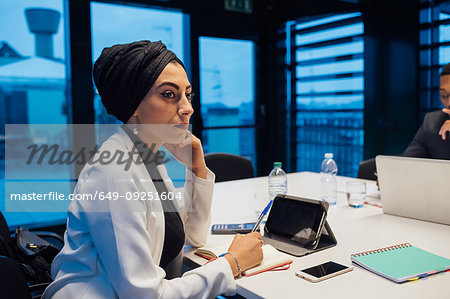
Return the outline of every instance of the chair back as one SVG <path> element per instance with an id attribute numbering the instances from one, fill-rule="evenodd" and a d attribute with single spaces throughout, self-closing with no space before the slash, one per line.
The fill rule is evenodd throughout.
<path id="1" fill-rule="evenodd" d="M 32 297 L 26 278 L 24 274 L 20 268 L 20 264 L 14 260 L 4 256 L 0 256 L 0 297 L 3 298 L 28 299 L 31 299 Z"/>
<path id="2" fill-rule="evenodd" d="M 244 157 L 226 153 L 211 153 L 205 155 L 205 159 L 207 167 L 216 174 L 216 182 L 220 182 L 240 179 L 251 178 L 253 177 L 253 168 L 252 164 L 250 160 Z"/>
<path id="3" fill-rule="evenodd" d="M 373 180 L 377 180 L 377 178 L 375 174 L 376 172 L 376 167 L 375 158 L 371 158 L 360 162 L 357 177 L 363 179 Z"/>
<path id="4" fill-rule="evenodd" d="M 0 213 L 0 256 L 3 256 L 14 259 L 18 257 L 17 256 L 14 252 L 11 247 L 11 234 L 8 226 L 6 220 L 1 212 Z"/>

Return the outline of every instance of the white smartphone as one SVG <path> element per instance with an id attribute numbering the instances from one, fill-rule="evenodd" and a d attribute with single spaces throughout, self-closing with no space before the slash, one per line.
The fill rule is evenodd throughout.
<path id="1" fill-rule="evenodd" d="M 318 265 L 295 272 L 296 275 L 307 280 L 311 282 L 317 282 L 348 272 L 353 270 L 353 266 L 347 266 L 343 265 L 330 261 L 329 262 Z"/>

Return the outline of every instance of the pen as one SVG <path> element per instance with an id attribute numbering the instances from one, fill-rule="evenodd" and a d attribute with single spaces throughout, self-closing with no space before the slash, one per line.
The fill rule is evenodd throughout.
<path id="1" fill-rule="evenodd" d="M 363 203 L 370 205 L 380 208 L 382 208 L 382 206 L 377 204 L 372 203 L 367 201 L 366 201 Z"/>
<path id="2" fill-rule="evenodd" d="M 254 227 L 251 232 L 252 232 L 256 231 L 265 215 L 266 215 L 272 204 L 273 200 L 270 200 L 266 207 L 264 209 L 259 216 L 257 221 Z"/>

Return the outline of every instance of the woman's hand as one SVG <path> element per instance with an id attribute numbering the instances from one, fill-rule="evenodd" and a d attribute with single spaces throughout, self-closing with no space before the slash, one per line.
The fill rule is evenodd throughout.
<path id="1" fill-rule="evenodd" d="M 178 144 L 164 144 L 164 146 L 178 161 L 182 163 L 195 174 L 198 178 L 206 179 L 207 171 L 202 145 L 200 140 L 195 136 L 188 131 L 188 133 L 184 141 Z"/>
<path id="2" fill-rule="evenodd" d="M 201 142 L 197 137 L 192 134 L 191 133 L 192 139 L 192 172 L 198 177 L 204 179 L 206 179 L 207 171 L 206 163 L 204 158 L 204 154 Z"/>
<path id="3" fill-rule="evenodd" d="M 235 256 L 239 264 L 240 268 L 242 272 L 255 266 L 261 264 L 263 257 L 261 235 L 259 232 L 255 232 L 244 235 L 237 234 L 233 240 L 228 250 L 230 252 Z M 224 256 L 230 264 L 231 268 L 235 277 L 240 273 L 239 272 L 234 258 L 228 254 Z"/>
<path id="4" fill-rule="evenodd" d="M 447 136 L 447 132 L 450 132 L 450 120 L 446 120 L 442 126 L 441 127 L 439 133 L 440 136 L 441 134 L 442 140 L 446 140 Z M 450 115 L 450 109 L 445 108 L 441 110 L 444 112 Z"/>

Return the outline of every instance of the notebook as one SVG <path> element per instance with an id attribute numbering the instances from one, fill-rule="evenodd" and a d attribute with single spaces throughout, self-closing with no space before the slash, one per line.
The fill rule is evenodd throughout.
<path id="1" fill-rule="evenodd" d="M 450 269 L 450 259 L 445 258 L 431 253 L 416 247 L 408 243 L 405 243 L 397 245 L 351 255 L 351 259 L 354 264 L 358 265 L 383 277 L 398 283 L 417 279 Z"/>
<path id="2" fill-rule="evenodd" d="M 243 272 L 243 276 L 250 276 L 267 271 L 274 270 L 283 270 L 288 269 L 292 261 L 292 257 L 284 253 L 280 252 L 272 246 L 268 244 L 262 245 L 263 253 L 263 259 L 262 263 L 254 267 Z M 220 255 L 227 252 L 230 245 L 226 243 L 213 246 L 207 248 L 205 247 L 198 248 L 195 252 L 195 254 L 209 260 L 219 256 Z"/>

